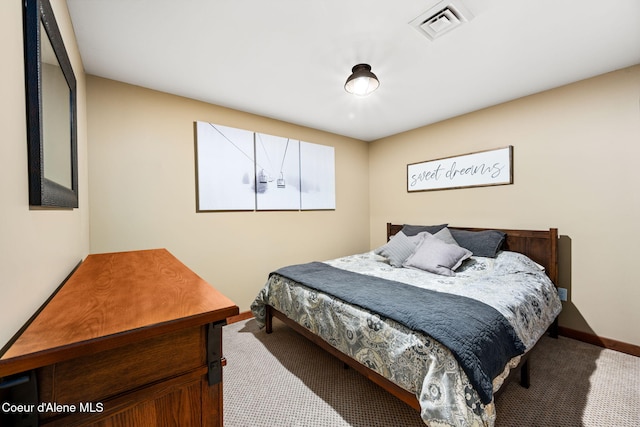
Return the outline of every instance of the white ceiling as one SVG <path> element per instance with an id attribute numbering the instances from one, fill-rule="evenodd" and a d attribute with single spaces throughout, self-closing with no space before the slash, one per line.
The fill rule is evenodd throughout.
<path id="1" fill-rule="evenodd" d="M 640 63 L 640 0 L 462 0 L 474 18 L 432 42 L 408 23 L 442 1 L 426 0 L 67 0 L 82 58 L 87 73 L 368 141 L 384 137 L 600 74 Z M 357 98 L 342 89 L 353 65 L 368 62 L 381 81 L 380 88 L 368 97 Z"/>

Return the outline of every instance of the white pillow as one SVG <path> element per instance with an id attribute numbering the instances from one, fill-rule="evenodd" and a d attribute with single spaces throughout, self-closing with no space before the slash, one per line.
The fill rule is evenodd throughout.
<path id="1" fill-rule="evenodd" d="M 427 235 L 418 245 L 415 250 L 406 260 L 403 264 L 404 267 L 415 268 L 433 273 L 447 276 L 451 276 L 455 275 L 454 271 L 462 264 L 462 262 L 472 256 L 472 252 L 466 249 L 456 245 L 446 243 L 431 235 Z"/>

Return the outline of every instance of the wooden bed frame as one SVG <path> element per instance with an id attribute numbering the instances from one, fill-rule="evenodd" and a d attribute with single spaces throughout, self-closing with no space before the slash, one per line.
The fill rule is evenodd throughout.
<path id="1" fill-rule="evenodd" d="M 522 253 L 544 267 L 547 274 L 556 286 L 558 277 L 558 232 L 556 227 L 548 230 L 522 230 L 489 228 L 447 227 L 453 229 L 472 231 L 495 230 L 504 231 L 507 235 L 502 249 Z M 265 328 L 267 333 L 272 333 L 272 318 L 275 317 L 343 362 L 347 366 L 351 367 L 401 400 L 417 410 L 421 409 L 418 400 L 414 394 L 402 388 L 364 365 L 341 352 L 322 339 L 271 306 L 267 305 L 266 310 Z M 507 383 L 520 371 L 520 384 L 527 389 L 530 383 L 529 366 L 529 356 L 532 352 L 533 348 L 523 356 L 518 368 L 511 370 L 509 377 L 494 396 L 494 399 L 504 388 Z M 387 241 L 394 235 L 402 229 L 403 225 L 387 223 Z M 557 317 L 549 329 L 550 335 L 557 338 L 558 328 Z"/>

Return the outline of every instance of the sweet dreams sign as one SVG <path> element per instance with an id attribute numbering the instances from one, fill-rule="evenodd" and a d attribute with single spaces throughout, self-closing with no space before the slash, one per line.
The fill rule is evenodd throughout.
<path id="1" fill-rule="evenodd" d="M 484 186 L 513 184 L 513 146 L 507 147 L 416 163 L 407 165 L 407 192 L 425 191 Z"/>

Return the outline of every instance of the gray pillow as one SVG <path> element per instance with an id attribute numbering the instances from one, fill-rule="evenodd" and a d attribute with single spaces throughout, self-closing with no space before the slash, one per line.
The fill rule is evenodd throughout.
<path id="1" fill-rule="evenodd" d="M 496 230 L 473 231 L 450 229 L 452 236 L 460 246 L 469 250 L 473 253 L 474 256 L 495 258 L 506 237 L 506 233 Z"/>
<path id="2" fill-rule="evenodd" d="M 388 259 L 390 264 L 395 267 L 402 267 L 403 262 L 411 255 L 416 248 L 416 244 L 401 231 L 395 235 L 384 245 L 374 250 L 375 253 Z"/>
<path id="3" fill-rule="evenodd" d="M 466 249 L 456 245 L 446 243 L 433 236 L 426 235 L 420 244 L 419 243 L 416 249 L 407 259 L 403 264 L 404 267 L 416 268 L 440 275 L 451 276 L 455 275 L 454 271 L 462 264 L 462 262 L 472 256 L 472 252 Z"/>
<path id="4" fill-rule="evenodd" d="M 413 236 L 425 231 L 431 234 L 435 234 L 436 233 L 447 226 L 448 224 L 433 225 L 431 226 L 412 225 L 404 224 L 402 230 L 403 233 L 407 236 Z"/>
<path id="5" fill-rule="evenodd" d="M 415 235 L 409 236 L 407 236 L 409 240 L 413 242 L 413 244 L 417 246 L 423 239 L 425 235 L 427 235 L 431 236 L 432 234 L 428 232 L 424 231 L 421 232 Z"/>
<path id="6" fill-rule="evenodd" d="M 458 246 L 459 246 L 458 242 L 454 239 L 450 231 L 447 227 L 445 227 L 433 235 L 435 237 L 446 243 L 451 244 Z"/>

